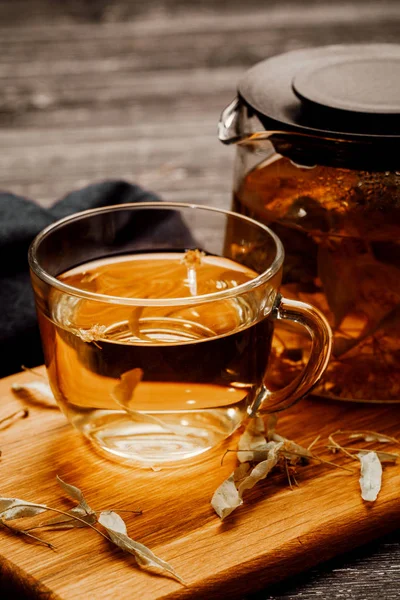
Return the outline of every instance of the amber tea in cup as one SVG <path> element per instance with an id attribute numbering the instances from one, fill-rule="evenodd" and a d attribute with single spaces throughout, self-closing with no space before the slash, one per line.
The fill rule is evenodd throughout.
<path id="1" fill-rule="evenodd" d="M 136 203 L 102 208 L 75 214 L 48 227 L 33 242 L 29 255 L 32 279 L 49 380 L 59 406 L 70 422 L 100 450 L 114 457 L 147 465 L 166 464 L 193 458 L 214 447 L 234 432 L 246 417 L 257 412 L 282 410 L 303 396 L 316 384 L 326 366 L 330 350 L 330 330 L 324 318 L 308 304 L 283 299 L 278 292 L 282 272 L 283 252 L 279 239 L 265 226 L 237 214 L 212 208 L 174 203 Z M 275 319 L 297 320 L 310 332 L 313 342 L 309 361 L 303 373 L 284 390 L 270 391 L 265 382 Z"/>

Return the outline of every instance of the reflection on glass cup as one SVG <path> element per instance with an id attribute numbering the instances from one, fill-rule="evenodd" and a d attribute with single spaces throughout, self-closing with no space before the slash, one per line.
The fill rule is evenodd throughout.
<path id="1" fill-rule="evenodd" d="M 31 245 L 29 259 L 48 376 L 57 402 L 69 421 L 99 449 L 117 458 L 147 465 L 174 463 L 195 457 L 218 444 L 234 432 L 247 416 L 260 412 L 274 412 L 286 408 L 310 391 L 320 378 L 328 362 L 332 334 L 323 316 L 311 305 L 282 298 L 278 291 L 284 257 L 281 241 L 266 226 L 234 213 L 207 207 L 175 203 L 157 202 L 119 205 L 77 213 L 50 226 L 40 233 Z M 300 376 L 282 390 L 268 390 L 266 375 L 275 319 L 287 319 L 302 324 L 310 334 L 313 341 L 308 363 Z"/>

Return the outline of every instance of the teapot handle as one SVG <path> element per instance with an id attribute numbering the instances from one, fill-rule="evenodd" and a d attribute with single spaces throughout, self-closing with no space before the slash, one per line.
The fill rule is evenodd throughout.
<path id="1" fill-rule="evenodd" d="M 270 140 L 271 136 L 278 135 L 286 137 L 284 132 L 277 131 L 273 130 L 269 131 L 264 130 L 262 124 L 257 120 L 256 126 L 250 124 L 251 119 L 249 116 L 247 107 L 238 96 L 222 111 L 218 124 L 218 136 L 220 141 L 227 145 L 238 143 L 245 143 L 248 141 L 257 141 Z"/>
<path id="2" fill-rule="evenodd" d="M 218 124 L 218 134 L 219 140 L 225 144 L 230 144 L 235 143 L 241 140 L 245 137 L 240 130 L 240 101 L 237 96 L 222 112 Z"/>

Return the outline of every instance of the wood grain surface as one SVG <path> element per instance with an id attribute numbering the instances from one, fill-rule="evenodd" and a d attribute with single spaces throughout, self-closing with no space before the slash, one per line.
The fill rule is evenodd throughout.
<path id="1" fill-rule="evenodd" d="M 0 0 L 0 187 L 31 198 L 44 205 L 49 205 L 72 189 L 107 178 L 123 178 L 153 190 L 167 199 L 204 203 L 222 207 L 229 207 L 234 155 L 234 149 L 225 147 L 217 141 L 216 127 L 220 111 L 234 96 L 238 79 L 247 68 L 259 60 L 286 50 L 322 44 L 346 42 L 400 42 L 400 6 L 399 1 L 249 0 L 245 3 L 234 0 L 149 0 L 142 2 L 131 0 L 62 0 Z M 355 554 L 344 556 L 260 593 L 261 600 L 321 598 L 374 599 L 380 597 L 390 600 L 400 598 L 400 534 L 393 533 L 380 542 L 365 546 Z M 15 568 L 6 575 L 3 567 L 0 596 L 9 597 L 6 585 L 19 576 Z M 26 596 L 31 595 L 32 585 L 27 586 Z M 23 470 L 14 477 L 19 481 Z M 384 534 L 378 526 L 376 535 Z"/>
<path id="2" fill-rule="evenodd" d="M 171 564 L 187 583 L 186 587 L 172 580 L 147 574 L 137 568 L 132 557 L 118 550 L 90 529 L 40 532 L 41 537 L 55 545 L 56 550 L 26 542 L 1 529 L 0 572 L 3 578 L 13 572 L 14 585 L 30 590 L 32 597 L 61 598 L 65 600 L 94 597 L 98 598 L 191 599 L 228 597 L 238 599 L 384 533 L 400 525 L 398 494 L 400 483 L 400 465 L 388 465 L 384 470 L 382 490 L 375 503 L 366 503 L 360 498 L 358 461 L 331 455 L 324 448 L 328 435 L 339 427 L 357 431 L 379 427 L 379 431 L 395 436 L 400 434 L 399 420 L 400 408 L 365 406 L 315 400 L 306 400 L 282 414 L 278 429 L 282 434 L 307 446 L 319 433 L 322 438 L 314 452 L 348 468 L 352 472 L 315 463 L 299 468 L 296 477 L 300 486 L 290 490 L 284 473 L 275 473 L 245 495 L 245 504 L 222 523 L 212 510 L 210 500 L 214 491 L 231 472 L 237 460 L 233 452 L 220 462 L 227 447 L 236 448 L 237 435 L 196 464 L 154 471 L 117 464 L 96 454 L 92 448 L 66 421 L 59 411 L 37 406 L 13 393 L 10 388 L 12 383 L 35 379 L 31 373 L 23 372 L 0 381 L 0 418 L 23 406 L 29 406 L 29 417 L 0 430 L 2 495 L 42 503 L 65 511 L 73 505 L 56 483 L 56 475 L 83 490 L 89 505 L 96 510 L 116 509 L 143 510 L 140 516 L 121 513 L 133 538 L 146 545 Z"/>

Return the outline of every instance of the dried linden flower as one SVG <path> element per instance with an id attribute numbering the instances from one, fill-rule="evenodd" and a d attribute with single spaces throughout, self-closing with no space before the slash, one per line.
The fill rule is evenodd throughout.
<path id="1" fill-rule="evenodd" d="M 202 261 L 202 259 L 205 255 L 205 252 L 201 251 L 198 249 L 193 249 L 195 250 L 190 249 L 185 252 L 184 257 L 183 257 L 181 262 L 187 266 L 189 268 L 196 268 L 196 267 L 201 265 Z"/>
<path id="2" fill-rule="evenodd" d="M 312 460 L 338 468 L 352 472 L 348 467 L 328 461 L 313 453 L 310 449 L 319 441 L 320 435 L 306 448 L 278 434 L 275 429 L 277 420 L 275 415 L 270 415 L 265 425 L 261 416 L 250 419 L 248 425 L 239 440 L 237 453 L 240 464 L 234 471 L 218 488 L 212 498 L 211 503 L 216 513 L 222 520 L 243 504 L 243 495 L 245 491 L 252 488 L 260 481 L 266 478 L 275 467 L 279 467 L 286 472 L 289 484 L 292 490 L 291 477 L 297 486 L 295 475 L 297 466 L 301 464 L 307 464 Z M 400 456 L 391 452 L 373 451 L 362 448 L 347 448 L 341 445 L 334 439 L 335 435 L 344 434 L 349 438 L 358 439 L 362 437 L 367 442 L 385 442 L 400 443 L 397 439 L 387 435 L 369 431 L 357 432 L 339 430 L 327 437 L 330 443 L 327 447 L 335 452 L 340 451 L 353 460 L 361 461 L 361 475 L 360 482 L 362 498 L 367 501 L 375 501 L 381 487 L 382 470 L 381 461 L 395 463 Z"/>
<path id="3" fill-rule="evenodd" d="M 361 464 L 361 476 L 359 481 L 360 483 L 362 499 L 366 501 L 375 501 L 381 488 L 382 472 L 382 468 L 381 463 L 375 451 L 372 451 L 365 454 L 361 453 L 357 455 Z"/>

